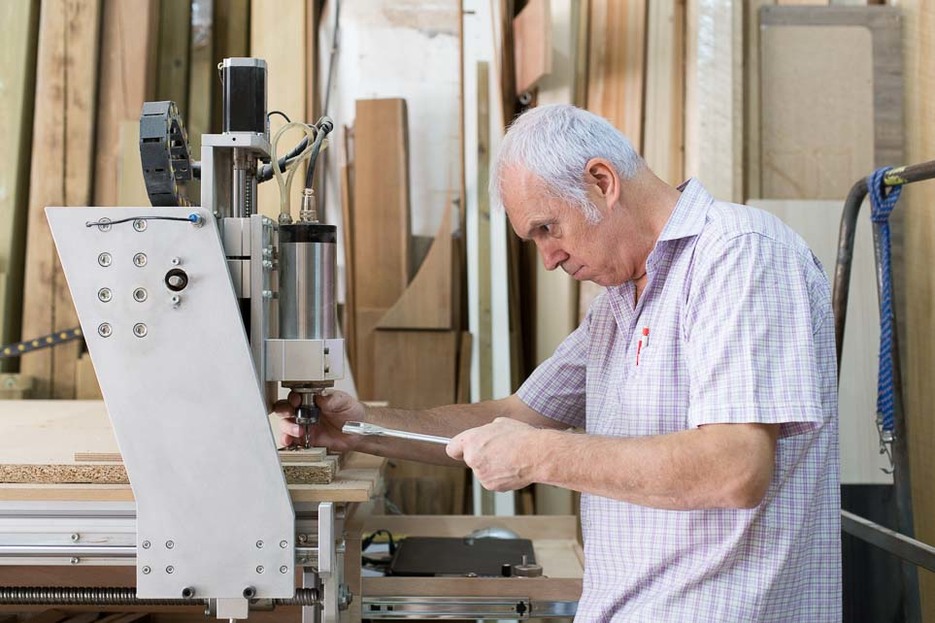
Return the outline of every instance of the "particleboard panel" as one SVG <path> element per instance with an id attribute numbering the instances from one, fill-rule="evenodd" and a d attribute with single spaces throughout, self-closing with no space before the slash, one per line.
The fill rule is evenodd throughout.
<path id="1" fill-rule="evenodd" d="M 376 330 L 374 337 L 374 395 L 388 402 L 391 407 L 407 409 L 418 409 L 450 404 L 456 402 L 456 388 L 460 331 Z"/>
<path id="2" fill-rule="evenodd" d="M 638 151 L 642 148 L 643 110 L 647 0 L 630 0 L 623 2 L 612 0 L 590 0 L 587 109 L 606 118 L 628 137 Z"/>
<path id="3" fill-rule="evenodd" d="M 684 57 L 685 27 L 685 0 L 654 0 L 648 6 L 648 26 L 646 64 L 646 96 L 644 137 L 642 153 L 649 167 L 665 182 L 674 185 L 683 182 L 684 136 L 684 113 L 683 109 L 685 69 Z"/>
<path id="4" fill-rule="evenodd" d="M 101 4 L 96 0 L 45 0 L 41 6 L 36 79 L 36 102 L 33 133 L 32 170 L 42 173 L 31 176 L 30 185 L 22 333 L 27 339 L 78 326 L 77 317 L 53 243 L 44 210 L 48 206 L 85 206 L 90 204 L 94 137 L 95 96 L 97 91 L 97 55 Z M 75 363 L 78 357 L 78 343 L 72 342 L 25 355 L 21 360 L 21 371 L 35 379 L 34 396 L 68 398 L 75 395 Z"/>
<path id="5" fill-rule="evenodd" d="M 0 435 L 5 441 L 5 449 L 0 461 L 0 482 L 26 484 L 128 484 L 127 475 L 120 456 L 109 419 L 101 401 L 71 401 L 47 402 L 43 401 L 9 402 L 0 402 Z M 291 484 L 326 484 L 332 482 L 338 467 L 338 456 L 323 456 L 323 449 L 279 452 L 287 482 Z"/>
<path id="6" fill-rule="evenodd" d="M 23 273 L 28 197 L 29 170 L 36 64 L 36 44 L 38 37 L 39 3 L 34 1 L 24 2 L 0 2 L 0 82 L 3 86 L 0 92 L 0 136 L 4 136 L 4 147 L 0 152 L 0 250 L 0 343 L 7 344 L 18 339 L 21 324 Z M 15 360 L 10 359 L 0 362 L 0 370 L 9 371 L 14 370 Z"/>
<path id="7" fill-rule="evenodd" d="M 387 309 L 393 306 L 406 288 L 409 274 L 409 212 L 408 131 L 405 99 L 357 100 L 355 128 L 354 217 L 354 263 L 358 269 L 355 276 L 355 300 L 359 309 Z"/>
<path id="8" fill-rule="evenodd" d="M 897 208 L 905 212 L 905 281 L 912 295 L 906 298 L 906 339 L 900 345 L 904 360 L 905 407 L 909 430 L 910 465 L 916 538 L 928 543 L 935 543 L 935 494 L 931 484 L 935 479 L 935 453 L 931 442 L 935 437 L 935 414 L 931 408 L 935 397 L 935 386 L 931 381 L 931 372 L 935 367 L 935 312 L 931 303 L 935 298 L 935 275 L 931 269 L 935 256 L 935 180 L 907 185 Z M 935 4 L 921 0 L 901 0 L 896 3 L 903 14 L 904 26 L 903 49 L 906 61 L 906 128 L 906 162 L 913 163 L 935 160 L 935 69 Z M 920 593 L 924 621 L 935 622 L 935 574 L 920 569 Z"/>
<path id="9" fill-rule="evenodd" d="M 697 178 L 713 196 L 720 200 L 740 202 L 743 197 L 743 3 L 739 0 L 725 0 L 717 2 L 702 0 L 687 0 L 686 11 L 685 176 Z"/>
<path id="10" fill-rule="evenodd" d="M 188 110 L 188 87 L 189 65 L 188 58 L 191 41 L 191 4 L 187 1 L 178 2 L 160 1 L 160 6 L 156 88 L 156 97 L 158 101 L 168 100 L 176 102 L 183 119 L 187 118 Z M 199 154 L 195 159 L 201 159 Z"/>
<path id="11" fill-rule="evenodd" d="M 121 130 L 124 122 L 131 121 L 138 123 L 144 101 L 152 100 L 155 93 L 158 9 L 157 0 L 104 0 L 101 33 L 99 98 L 95 152 L 94 206 L 133 205 L 118 203 L 118 170 L 121 157 Z"/>
<path id="12" fill-rule="evenodd" d="M 441 224 L 429 251 L 412 281 L 397 301 L 378 322 L 378 329 L 453 329 L 454 299 L 454 262 L 452 238 L 451 232 L 453 207 L 449 204 L 445 211 Z"/>
<path id="13" fill-rule="evenodd" d="M 549 0 L 530 0 L 513 20 L 513 56 L 515 71 L 515 88 L 517 97 L 534 88 L 543 77 L 551 72 L 553 59 L 551 38 L 552 34 Z"/>
<path id="14" fill-rule="evenodd" d="M 875 423 L 879 338 L 880 334 L 877 291 L 874 277 L 874 260 L 871 221 L 865 216 L 859 220 L 855 241 L 847 319 L 839 386 L 839 429 L 842 484 L 892 484 L 892 477 L 882 471 L 890 466 L 885 456 L 879 455 L 879 439 Z M 801 235 L 822 263 L 829 280 L 833 279 L 843 201 L 833 200 L 776 200 L 763 199 L 749 201 L 751 205 L 775 214 Z"/>
<path id="15" fill-rule="evenodd" d="M 856 180 L 869 174 L 876 167 L 903 163 L 903 120 L 901 27 L 898 9 L 891 7 L 768 7 L 761 9 L 761 56 L 760 63 L 762 196 L 772 198 L 843 198 Z"/>
<path id="16" fill-rule="evenodd" d="M 306 119 L 306 25 L 306 0 L 278 0 L 273 11 L 268 2 L 256 1 L 251 3 L 250 51 L 252 56 L 266 59 L 268 68 L 268 110 L 281 110 L 294 121 L 316 121 Z M 280 212 L 280 194 L 276 181 L 260 184 L 257 197 L 259 212 L 275 220 Z M 305 177 L 305 166 L 301 164 L 294 177 L 291 196 L 290 209 L 293 219 L 298 216 L 299 200 Z M 302 134 L 296 129 L 283 134 L 277 148 L 281 156 L 301 140 Z M 275 114 L 270 120 L 271 140 L 286 121 Z"/>

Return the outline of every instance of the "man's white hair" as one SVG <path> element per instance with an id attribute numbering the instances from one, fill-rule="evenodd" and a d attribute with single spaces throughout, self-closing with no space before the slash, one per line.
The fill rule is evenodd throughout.
<path id="1" fill-rule="evenodd" d="M 605 158 L 612 164 L 622 179 L 631 179 L 644 163 L 627 138 L 604 118 L 571 105 L 557 104 L 532 108 L 514 120 L 502 140 L 495 165 L 492 170 L 489 190 L 494 205 L 501 205 L 502 175 L 506 169 L 518 166 L 539 177 L 544 185 L 543 190 L 551 197 L 566 202 L 580 210 L 591 223 L 598 222 L 601 214 L 588 199 L 585 189 L 585 169 L 588 161 L 597 157 Z"/>

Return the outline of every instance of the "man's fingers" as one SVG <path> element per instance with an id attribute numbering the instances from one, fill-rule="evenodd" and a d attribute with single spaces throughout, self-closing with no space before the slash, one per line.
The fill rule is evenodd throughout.
<path id="1" fill-rule="evenodd" d="M 300 393 L 291 390 L 288 396 L 286 402 L 293 407 L 297 407 L 301 405 L 302 397 Z"/>
<path id="2" fill-rule="evenodd" d="M 280 400 L 273 404 L 273 411 L 277 416 L 285 418 L 289 417 L 293 417 L 295 413 L 294 409 L 288 401 L 284 400 Z"/>
<path id="3" fill-rule="evenodd" d="M 446 452 L 449 457 L 456 460 L 463 460 L 463 445 L 459 436 L 455 436 L 446 446 Z"/>

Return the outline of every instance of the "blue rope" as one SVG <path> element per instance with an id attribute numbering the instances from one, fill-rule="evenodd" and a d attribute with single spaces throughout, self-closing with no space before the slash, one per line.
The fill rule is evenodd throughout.
<path id="1" fill-rule="evenodd" d="M 895 320 L 892 301 L 891 248 L 890 228 L 888 219 L 897 202 L 902 191 L 902 185 L 890 187 L 884 186 L 884 178 L 890 167 L 883 167 L 875 171 L 867 180 L 871 203 L 871 221 L 879 225 L 881 277 L 879 370 L 878 385 L 877 412 L 882 431 L 893 433 L 895 428 L 894 414 L 895 410 L 895 400 L 893 384 L 893 344 Z"/>

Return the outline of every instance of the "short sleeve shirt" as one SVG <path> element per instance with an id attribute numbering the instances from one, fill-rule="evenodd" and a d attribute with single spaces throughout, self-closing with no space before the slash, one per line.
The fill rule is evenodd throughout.
<path id="1" fill-rule="evenodd" d="M 841 584 L 836 365 L 830 290 L 823 269 L 801 238 L 774 216 L 749 207 L 715 201 L 696 180 L 690 179 L 646 263 L 648 283 L 636 302 L 633 282 L 610 288 L 594 301 L 585 320 L 524 383 L 517 396 L 540 414 L 595 435 L 625 437 L 664 435 L 709 424 L 762 423 L 780 425 L 773 476 L 762 504 L 753 509 L 661 510 L 589 494 L 581 495 L 582 528 L 585 540 L 585 579 L 576 621 L 808 621 L 814 623 L 841 620 Z"/>

